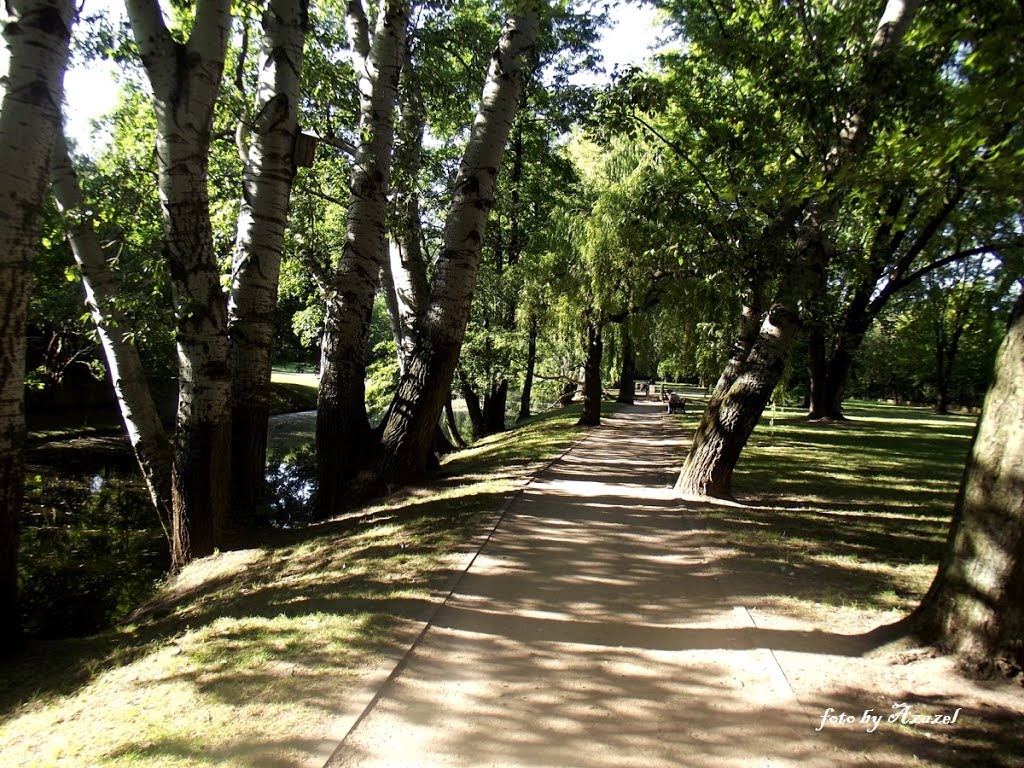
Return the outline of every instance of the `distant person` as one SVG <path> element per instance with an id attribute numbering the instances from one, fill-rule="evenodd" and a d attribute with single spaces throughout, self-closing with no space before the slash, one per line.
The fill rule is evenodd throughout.
<path id="1" fill-rule="evenodd" d="M 668 405 L 667 412 L 672 413 L 679 412 L 685 414 L 685 398 L 682 397 L 673 390 L 670 390 L 668 397 Z"/>

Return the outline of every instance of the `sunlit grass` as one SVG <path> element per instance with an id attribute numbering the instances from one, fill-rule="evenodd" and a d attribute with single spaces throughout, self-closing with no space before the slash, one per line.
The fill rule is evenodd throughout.
<path id="1" fill-rule="evenodd" d="M 710 508 L 702 513 L 710 530 L 733 552 L 729 566 L 757 580 L 757 606 L 793 615 L 827 620 L 828 611 L 838 608 L 864 612 L 906 612 L 915 606 L 929 586 L 944 549 L 950 519 L 975 422 L 974 416 L 937 416 L 926 409 L 851 402 L 845 410 L 850 421 L 835 423 L 808 423 L 796 409 L 781 409 L 774 421 L 764 419 L 744 451 L 734 476 L 734 493 L 744 506 Z"/>
<path id="2" fill-rule="evenodd" d="M 0 673 L 0 745 L 3 766 L 295 766 L 305 759 L 323 738 L 347 695 L 387 655 L 395 653 L 411 640 L 451 572 L 508 497 L 542 463 L 566 448 L 581 432 L 575 426 L 578 407 L 531 419 L 520 428 L 479 441 L 471 450 L 447 458 L 437 483 L 407 491 L 306 529 L 273 532 L 261 547 L 222 554 L 194 563 L 120 627 L 95 637 L 42 643 Z"/>
<path id="3" fill-rule="evenodd" d="M 318 384 L 318 376 L 314 373 L 300 373 L 292 371 L 274 370 L 272 374 L 271 401 L 271 412 L 275 414 L 307 411 L 316 409 Z"/>

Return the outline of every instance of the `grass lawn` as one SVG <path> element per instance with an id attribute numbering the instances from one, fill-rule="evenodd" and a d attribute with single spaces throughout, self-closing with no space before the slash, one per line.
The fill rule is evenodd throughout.
<path id="1" fill-rule="evenodd" d="M 756 607 L 822 618 L 838 608 L 866 611 L 865 622 L 878 621 L 877 612 L 891 612 L 893 620 L 916 606 L 932 579 L 946 542 L 948 526 L 977 416 L 958 415 L 937 416 L 927 409 L 852 401 L 844 409 L 849 421 L 808 423 L 798 409 L 768 411 L 741 457 L 734 479 L 734 493 L 741 505 L 709 507 L 701 513 L 719 543 L 733 551 L 732 566 L 760 585 Z"/>
<path id="2" fill-rule="evenodd" d="M 292 413 L 316 409 L 317 401 L 318 375 L 311 372 L 299 372 L 280 370 L 272 371 L 271 408 L 271 414 Z"/>
<path id="3" fill-rule="evenodd" d="M 223 553 L 192 564 L 120 627 L 90 638 L 37 642 L 19 662 L 5 665 L 0 673 L 0 750 L 3 766 L 289 766 L 301 764 L 328 731 L 346 697 L 388 655 L 405 647 L 440 594 L 443 585 L 507 498 L 544 461 L 562 451 L 577 435 L 578 406 L 532 419 L 517 429 L 481 441 L 445 462 L 441 476 L 429 487 L 415 488 L 321 524 L 298 530 L 269 532 L 258 548 Z"/>

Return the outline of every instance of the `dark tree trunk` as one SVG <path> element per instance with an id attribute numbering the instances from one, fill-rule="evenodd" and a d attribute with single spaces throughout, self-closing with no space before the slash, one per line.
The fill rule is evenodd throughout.
<path id="1" fill-rule="evenodd" d="M 828 393 L 829 389 L 825 333 L 820 323 L 815 322 L 807 328 L 808 358 L 808 364 L 810 384 L 809 395 L 809 413 L 808 418 L 812 420 L 821 420 L 830 416 L 828 404 Z"/>
<path id="2" fill-rule="evenodd" d="M 622 365 L 618 385 L 618 393 L 617 402 L 629 404 L 633 404 L 634 400 L 635 376 L 635 354 L 631 335 L 629 330 L 628 319 L 621 324 L 622 334 Z"/>
<path id="3" fill-rule="evenodd" d="M 598 426 L 601 422 L 601 408 L 602 388 L 600 372 L 603 348 L 601 327 L 592 321 L 587 327 L 587 355 L 584 370 L 583 395 L 583 411 L 578 422 L 579 426 Z"/>
<path id="4" fill-rule="evenodd" d="M 452 440 L 458 448 L 464 448 L 468 447 L 459 430 L 453 408 L 450 395 L 444 407 L 446 421 Z"/>
<path id="5" fill-rule="evenodd" d="M 434 452 L 439 456 L 443 456 L 455 452 L 458 448 L 447 438 L 439 422 L 434 440 Z"/>
<path id="6" fill-rule="evenodd" d="M 752 284 L 747 291 L 742 309 L 736 338 L 730 350 L 729 358 L 716 384 L 709 402 L 713 402 L 723 397 L 741 373 L 751 349 L 758 336 L 763 316 L 763 291 L 760 284 Z M 782 236 L 781 232 L 776 235 Z"/>
<path id="7" fill-rule="evenodd" d="M 557 401 L 560 407 L 566 407 L 574 400 L 577 389 L 577 384 L 572 381 L 567 381 L 563 386 L 559 397 Z"/>
<path id="8" fill-rule="evenodd" d="M 522 392 L 520 400 L 519 420 L 528 418 L 531 414 L 532 387 L 536 364 L 538 327 L 536 318 L 531 316 L 528 343 L 528 352 Z"/>
<path id="9" fill-rule="evenodd" d="M 826 249 L 819 229 L 813 226 L 798 246 L 798 254 L 789 273 L 784 275 L 778 293 L 739 375 L 722 397 L 712 397 L 702 417 L 676 487 L 682 495 L 730 498 L 732 474 L 740 455 L 781 377 L 801 327 L 798 307 L 821 283 L 820 274 L 826 263 Z"/>
<path id="10" fill-rule="evenodd" d="M 1024 668 L 1024 383 L 1024 297 L 1018 297 L 1009 328 L 998 355 L 995 373 L 970 452 L 952 522 L 948 549 L 929 591 L 910 621 L 920 636 L 955 653 L 965 667 L 985 674 L 996 665 L 1017 673 Z"/>
<path id="11" fill-rule="evenodd" d="M 322 338 L 322 360 L 334 359 L 337 363 L 322 368 L 319 384 L 315 442 L 318 468 L 317 515 L 326 519 L 337 512 L 347 480 L 353 476 L 364 458 L 371 439 L 371 431 L 365 408 L 365 395 L 362 376 L 341 370 L 346 367 L 363 370 L 363 360 L 354 361 L 339 354 L 333 344 L 340 339 L 340 329 L 332 327 L 341 308 L 338 302 L 328 300 L 326 304 L 325 332 Z"/>
<path id="12" fill-rule="evenodd" d="M 826 374 L 827 389 L 826 394 L 826 415 L 830 418 L 843 419 L 842 403 L 854 358 L 861 345 L 874 316 L 866 307 L 858 309 L 856 298 L 848 310 L 842 328 L 836 340 L 834 349 L 828 363 Z"/>
<path id="13" fill-rule="evenodd" d="M 506 379 L 500 378 L 492 382 L 488 391 L 485 396 L 483 415 L 484 426 L 487 434 L 494 434 L 505 430 L 505 416 L 507 405 L 508 383 Z"/>
<path id="14" fill-rule="evenodd" d="M 486 423 L 483 411 L 479 397 L 469 381 L 464 375 L 460 375 L 461 381 L 461 389 L 466 406 L 468 415 L 470 420 L 471 430 L 474 440 L 478 440 L 486 434 Z"/>

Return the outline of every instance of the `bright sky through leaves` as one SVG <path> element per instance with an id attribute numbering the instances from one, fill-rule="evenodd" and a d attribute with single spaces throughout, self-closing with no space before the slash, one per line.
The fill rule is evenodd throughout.
<path id="1" fill-rule="evenodd" d="M 65 77 L 65 85 L 67 105 L 66 118 L 68 135 L 74 138 L 83 148 L 98 149 L 99 137 L 90 137 L 90 122 L 112 110 L 117 101 L 117 74 L 115 64 L 102 61 L 75 61 Z M 615 26 L 604 33 L 598 47 L 604 55 L 606 72 L 611 73 L 616 66 L 620 68 L 638 63 L 649 57 L 659 31 L 655 26 L 655 11 L 648 6 L 627 5 L 615 7 L 611 13 Z M 85 0 L 83 17 L 103 11 L 124 14 L 124 4 L 116 0 Z M 0 62 L 0 70 L 6 69 L 6 62 Z"/>

